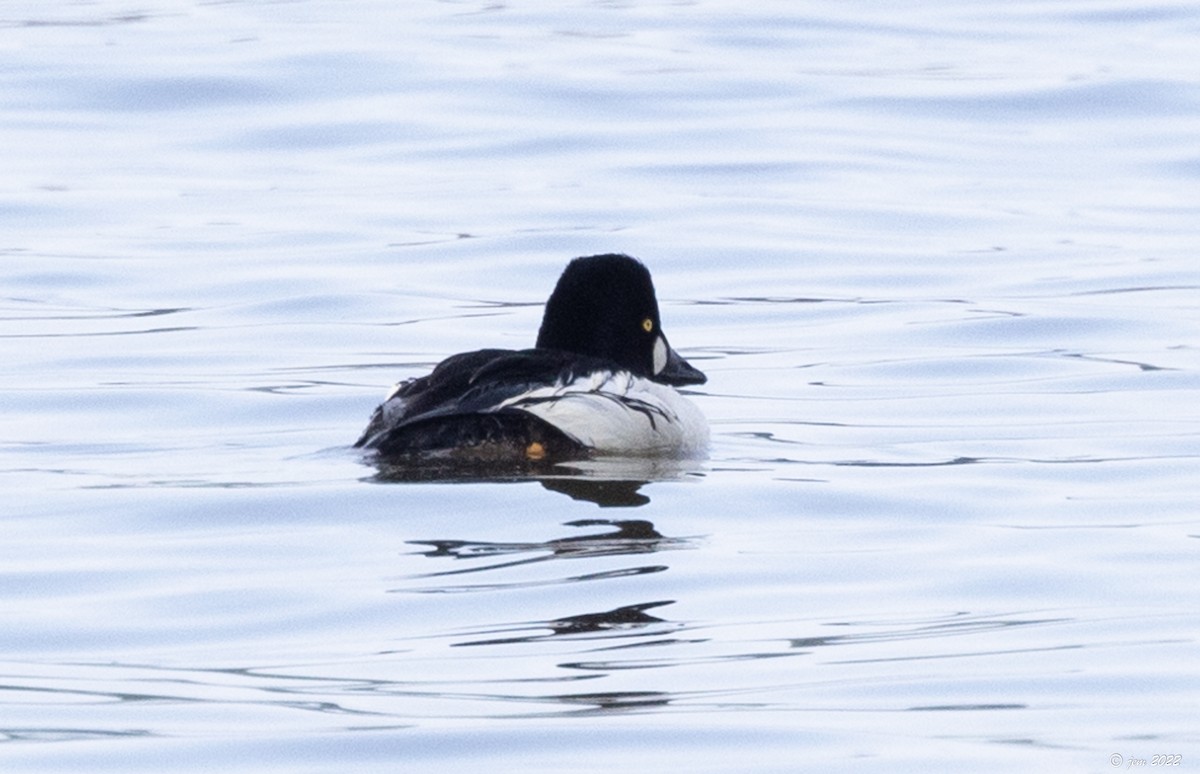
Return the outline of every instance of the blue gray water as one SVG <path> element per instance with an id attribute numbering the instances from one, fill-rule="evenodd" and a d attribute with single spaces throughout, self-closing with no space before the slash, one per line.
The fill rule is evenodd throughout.
<path id="1" fill-rule="evenodd" d="M 7 2 L 0 11 L 0 475 L 4 504 L 0 520 L 0 766 L 13 771 L 396 771 L 484 765 L 502 771 L 937 769 L 1105 771 L 1180 754 L 1180 770 L 1200 763 L 1197 572 L 1200 535 L 1200 10 L 1191 2 L 883 3 L 744 2 L 99 2 Z M 671 343 L 711 378 L 690 393 L 712 422 L 711 457 L 690 465 L 600 465 L 546 480 L 388 484 L 348 448 L 389 385 L 463 349 L 530 345 L 545 297 L 569 257 L 610 250 L 635 254 L 653 269 Z"/>

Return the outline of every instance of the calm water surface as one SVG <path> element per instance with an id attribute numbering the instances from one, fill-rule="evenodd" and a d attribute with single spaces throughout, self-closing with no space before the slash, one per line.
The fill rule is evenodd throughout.
<path id="1" fill-rule="evenodd" d="M 0 11 L 0 355 L 0 472 L 5 504 L 0 520 L 0 763 L 8 771 L 327 770 L 757 770 L 1113 770 L 1167 754 L 1200 765 L 1197 581 L 1200 485 L 1200 10 L 1188 2 L 921 3 L 697 2 L 100 2 L 8 2 Z M 611 250 L 639 255 L 653 268 L 671 343 L 711 377 L 691 394 L 713 426 L 711 456 L 694 464 L 603 462 L 542 480 L 393 483 L 347 448 L 388 386 L 459 350 L 530 345 L 545 297 L 569 257 Z"/>

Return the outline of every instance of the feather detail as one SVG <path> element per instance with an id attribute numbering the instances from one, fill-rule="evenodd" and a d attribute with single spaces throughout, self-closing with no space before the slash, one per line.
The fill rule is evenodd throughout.
<path id="1" fill-rule="evenodd" d="M 695 454 L 706 449 L 708 437 L 707 424 L 699 410 L 672 388 L 622 371 L 601 370 L 589 373 L 511 397 L 497 407 L 524 411 L 543 420 L 577 442 L 600 453 L 646 454 L 670 451 L 686 454 Z"/>

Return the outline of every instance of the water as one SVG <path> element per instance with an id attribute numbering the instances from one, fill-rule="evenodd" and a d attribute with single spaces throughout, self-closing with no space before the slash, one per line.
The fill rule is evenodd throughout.
<path id="1" fill-rule="evenodd" d="M 800 770 L 852 765 L 893 770 L 1115 769 L 1171 754 L 1198 761 L 1196 589 L 1200 244 L 1200 11 L 1188 3 L 789 3 L 165 2 L 147 6 L 101 3 L 7 3 L 0 13 L 0 234 L 2 562 L 0 759 L 9 770 L 419 770 L 484 764 L 500 770 Z M 694 465 L 603 465 L 550 480 L 388 484 L 348 448 L 387 386 L 458 350 L 529 345 L 545 298 L 567 258 L 602 251 L 629 251 L 652 266 L 671 343 L 711 378 L 692 395 L 713 426 L 711 457 Z"/>

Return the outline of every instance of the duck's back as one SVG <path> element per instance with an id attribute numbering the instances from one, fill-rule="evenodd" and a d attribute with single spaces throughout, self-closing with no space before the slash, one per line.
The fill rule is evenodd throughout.
<path id="1" fill-rule="evenodd" d="M 552 385 L 565 376 L 572 376 L 571 361 L 578 367 L 580 359 L 549 350 L 510 350 L 488 349 L 454 355 L 438 365 L 429 375 L 401 383 L 376 410 L 355 447 L 371 449 L 386 457 L 433 454 L 470 459 L 545 458 L 568 458 L 584 454 L 584 447 L 544 420 L 510 405 L 515 399 Z"/>

